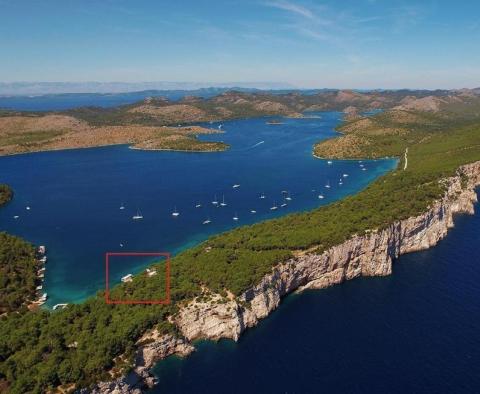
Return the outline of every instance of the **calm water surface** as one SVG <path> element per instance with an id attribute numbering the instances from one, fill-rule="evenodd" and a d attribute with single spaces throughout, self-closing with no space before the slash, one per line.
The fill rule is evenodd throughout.
<path id="1" fill-rule="evenodd" d="M 48 293 L 50 307 L 56 303 L 80 301 L 104 287 L 104 253 L 110 251 L 164 251 L 174 253 L 205 239 L 210 235 L 242 225 L 298 211 L 307 210 L 359 191 L 380 175 L 396 166 L 396 160 L 381 160 L 361 163 L 368 169 L 364 172 L 357 161 L 335 161 L 330 165 L 324 160 L 315 159 L 311 153 L 314 142 L 335 135 L 333 129 L 341 117 L 338 112 L 320 113 L 321 118 L 301 119 L 285 119 L 282 125 L 266 125 L 264 118 L 223 122 L 225 134 L 202 137 L 211 140 L 221 139 L 233 146 L 229 151 L 218 153 L 151 152 L 130 149 L 126 146 L 36 153 L 0 158 L 0 180 L 11 185 L 16 193 L 13 201 L 0 211 L 0 229 L 21 236 L 34 243 L 46 245 L 48 250 L 47 272 L 44 288 Z M 117 283 L 124 274 L 139 272 L 149 261 L 127 258 L 112 268 L 112 281 Z M 224 195 L 227 207 L 217 208 L 210 203 L 215 199 L 221 201 Z M 292 199 L 285 208 L 279 206 L 285 202 L 283 191 L 288 191 Z M 144 220 L 133 221 L 132 217 L 140 210 Z M 171 217 L 175 208 L 180 212 L 179 218 Z M 277 211 L 269 210 L 274 204 L 279 207 Z M 212 222 L 208 225 L 202 224 L 207 218 Z M 325 195 L 323 201 L 318 198 L 319 194 Z M 197 203 L 203 204 L 201 208 L 194 208 Z M 266 199 L 258 198 L 264 192 Z M 324 187 L 329 181 L 331 189 Z"/>

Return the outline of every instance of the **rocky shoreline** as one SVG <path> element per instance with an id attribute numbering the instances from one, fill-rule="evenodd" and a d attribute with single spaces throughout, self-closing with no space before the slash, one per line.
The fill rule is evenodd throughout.
<path id="1" fill-rule="evenodd" d="M 392 274 L 392 261 L 403 254 L 427 249 L 437 244 L 454 224 L 454 215 L 458 213 L 474 214 L 474 204 L 477 200 L 476 187 L 480 186 L 480 161 L 459 167 L 456 175 L 444 180 L 446 191 L 443 197 L 435 202 L 426 212 L 418 216 L 395 222 L 383 229 L 371 231 L 363 235 L 356 235 L 339 245 L 333 247 L 320 254 L 305 252 L 297 252 L 295 257 L 274 267 L 271 273 L 265 276 L 258 285 L 248 290 L 236 299 L 232 298 L 227 300 L 219 295 L 213 295 L 208 302 L 191 301 L 182 307 L 172 320 L 184 338 L 171 335 L 160 335 L 155 330 L 146 334 L 139 340 L 134 369 L 130 374 L 111 382 L 100 383 L 92 390 L 81 393 L 142 393 L 141 389 L 152 386 L 156 381 L 149 372 L 156 362 L 173 354 L 186 356 L 195 350 L 191 342 L 198 339 L 218 340 L 225 337 L 237 341 L 244 330 L 255 325 L 278 307 L 283 297 L 292 292 L 307 289 L 322 289 L 361 276 L 384 276 Z"/>

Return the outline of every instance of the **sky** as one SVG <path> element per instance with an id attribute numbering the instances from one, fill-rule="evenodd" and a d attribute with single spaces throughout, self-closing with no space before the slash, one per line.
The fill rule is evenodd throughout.
<path id="1" fill-rule="evenodd" d="M 174 81 L 222 83 L 232 81 L 254 82 L 267 81 L 287 83 L 299 88 L 456 88 L 480 86 L 480 0 L 447 1 L 443 0 L 408 1 L 404 0 L 197 0 L 0 0 L 0 81 L 70 81 L 74 82 L 95 81 L 107 82 Z"/>

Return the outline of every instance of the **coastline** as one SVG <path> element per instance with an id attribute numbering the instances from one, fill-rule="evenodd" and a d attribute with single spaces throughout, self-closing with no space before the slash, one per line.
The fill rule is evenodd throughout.
<path id="1" fill-rule="evenodd" d="M 161 335 L 155 330 L 148 331 L 137 343 L 138 347 L 132 372 L 113 381 L 99 383 L 90 391 L 81 391 L 96 393 L 140 393 L 140 387 L 151 387 L 156 382 L 150 371 L 156 362 L 174 354 L 184 357 L 194 351 L 193 341 L 201 339 L 217 340 L 226 338 L 237 341 L 242 333 L 248 328 L 256 326 L 261 319 L 265 318 L 279 306 L 283 297 L 293 292 L 300 292 L 306 289 L 321 289 L 362 276 L 386 276 L 392 274 L 392 265 L 395 259 L 404 254 L 431 248 L 447 235 L 449 229 L 454 226 L 454 214 L 474 214 L 474 204 L 479 200 L 475 190 L 480 184 L 480 161 L 458 167 L 454 176 L 441 180 L 447 187 L 443 197 L 432 203 L 429 209 L 422 214 L 404 220 L 396 221 L 385 228 L 372 230 L 363 235 L 355 235 L 344 242 L 332 247 L 320 254 L 305 252 L 297 252 L 294 257 L 285 262 L 279 264 L 255 286 L 249 289 L 236 299 L 232 296 L 227 303 L 216 303 L 222 296 L 213 294 L 210 302 L 189 301 L 170 319 L 182 335 L 176 336 L 169 334 Z M 148 339 L 148 343 L 141 343 Z"/>

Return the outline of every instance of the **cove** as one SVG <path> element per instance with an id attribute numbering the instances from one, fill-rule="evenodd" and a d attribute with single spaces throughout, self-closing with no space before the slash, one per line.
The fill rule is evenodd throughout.
<path id="1" fill-rule="evenodd" d="M 176 253 L 215 234 L 240 226 L 295 212 L 309 210 L 358 192 L 379 176 L 394 168 L 397 162 L 393 159 L 363 161 L 362 166 L 356 161 L 327 161 L 314 158 L 311 153 L 314 142 L 337 135 L 334 130 L 343 115 L 337 112 L 322 112 L 318 118 L 284 119 L 282 124 L 267 125 L 268 118 L 243 119 L 207 125 L 216 128 L 222 123 L 225 133 L 201 137 L 206 140 L 222 140 L 232 146 L 230 150 L 218 153 L 196 153 L 141 151 L 120 146 L 35 153 L 0 158 L 0 180 L 11 185 L 15 193 L 14 200 L 0 211 L 0 230 L 21 236 L 33 243 L 47 245 L 48 259 L 44 288 L 49 297 L 48 306 L 66 302 L 79 302 L 104 287 L 104 256 L 105 252 L 154 251 Z M 127 259 L 112 272 L 111 281 L 116 284 L 124 274 L 140 272 L 149 260 Z M 224 196 L 227 207 L 216 207 L 211 202 L 215 199 L 221 202 Z M 140 211 L 144 220 L 133 221 L 131 217 Z M 292 199 L 286 202 L 283 191 L 287 191 Z M 181 215 L 172 218 L 175 207 Z M 210 224 L 202 224 L 208 217 Z M 275 205 L 277 210 L 269 209 Z"/>

